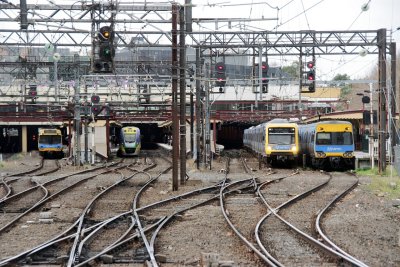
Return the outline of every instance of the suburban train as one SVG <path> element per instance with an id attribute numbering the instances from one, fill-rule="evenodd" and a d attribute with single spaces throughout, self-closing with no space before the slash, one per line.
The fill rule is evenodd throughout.
<path id="1" fill-rule="evenodd" d="M 302 125 L 299 125 L 300 153 L 306 155 L 306 161 L 313 167 L 320 169 L 354 169 L 355 161 L 354 150 L 355 150 L 353 134 L 353 127 L 351 123 L 347 121 L 323 121 L 315 123 Z"/>
<path id="2" fill-rule="evenodd" d="M 40 128 L 38 130 L 38 146 L 39 154 L 44 157 L 49 156 L 62 157 L 64 156 L 63 149 L 63 140 L 62 133 L 60 129 Z"/>
<path id="3" fill-rule="evenodd" d="M 290 161 L 297 164 L 299 148 L 298 125 L 285 119 L 275 119 L 247 129 L 244 132 L 243 142 L 244 146 L 248 148 L 266 160 L 269 164 L 273 165 L 280 161 Z"/>
<path id="4" fill-rule="evenodd" d="M 130 126 L 126 126 L 121 128 L 119 139 L 119 143 L 118 156 L 135 156 L 139 155 L 141 148 L 141 141 L 140 130 L 138 127 Z"/>

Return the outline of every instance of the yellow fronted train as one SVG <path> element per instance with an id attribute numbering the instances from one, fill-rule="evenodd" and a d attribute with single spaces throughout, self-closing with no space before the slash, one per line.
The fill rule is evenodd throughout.
<path id="1" fill-rule="evenodd" d="M 243 142 L 244 146 L 248 148 L 260 156 L 261 158 L 266 159 L 267 163 L 274 165 L 278 162 L 283 162 L 290 161 L 295 164 L 297 163 L 299 150 L 299 146 L 298 125 L 285 119 L 275 119 L 247 129 L 244 132 Z"/>
<path id="2" fill-rule="evenodd" d="M 63 139 L 62 134 L 60 129 L 40 128 L 38 130 L 38 146 L 39 154 L 44 157 L 57 157 L 61 158 L 64 156 L 63 147 Z"/>
<path id="3" fill-rule="evenodd" d="M 323 121 L 312 124 L 299 125 L 300 146 L 300 153 L 306 155 L 307 164 L 319 169 L 330 169 L 334 170 L 341 169 L 354 169 L 355 161 L 354 151 L 355 149 L 353 135 L 353 127 L 351 123 L 347 121 Z"/>

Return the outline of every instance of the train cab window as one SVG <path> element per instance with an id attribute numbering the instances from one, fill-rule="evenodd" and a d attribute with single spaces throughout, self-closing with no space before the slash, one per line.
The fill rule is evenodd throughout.
<path id="1" fill-rule="evenodd" d="M 269 128 L 268 131 L 268 142 L 271 144 L 282 144 L 286 145 L 295 143 L 295 129 L 293 128 L 280 128 L 276 127 L 278 128 Z"/>
<path id="2" fill-rule="evenodd" d="M 334 132 L 330 133 L 317 133 L 317 137 L 316 144 L 319 145 L 352 145 L 352 134 L 349 132 Z"/>
<path id="3" fill-rule="evenodd" d="M 351 145 L 352 143 L 352 136 L 350 132 L 340 132 L 336 133 L 333 133 L 333 140 L 332 140 L 334 144 L 339 145 Z"/>
<path id="4" fill-rule="evenodd" d="M 319 145 L 327 145 L 331 144 L 331 133 L 317 133 L 316 144 Z"/>
<path id="5" fill-rule="evenodd" d="M 61 142 L 61 136 L 51 135 L 44 135 L 39 137 L 39 141 L 40 143 L 51 144 L 56 144 Z"/>

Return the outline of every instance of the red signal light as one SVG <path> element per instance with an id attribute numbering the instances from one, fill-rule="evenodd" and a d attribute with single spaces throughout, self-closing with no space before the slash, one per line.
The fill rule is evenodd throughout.
<path id="1" fill-rule="evenodd" d="M 309 61 L 308 63 L 307 61 L 307 67 L 310 69 L 314 68 L 315 65 L 313 61 Z"/>
<path id="2" fill-rule="evenodd" d="M 315 79 L 315 73 L 313 71 L 309 71 L 307 74 L 307 80 L 312 81 L 316 80 Z"/>
<path id="3" fill-rule="evenodd" d="M 218 62 L 217 64 L 216 62 L 215 68 L 218 73 L 222 73 L 225 72 L 225 64 L 222 62 Z"/>
<path id="4" fill-rule="evenodd" d="M 100 97 L 97 95 L 92 95 L 91 98 L 91 102 L 94 103 L 99 103 L 100 101 Z"/>

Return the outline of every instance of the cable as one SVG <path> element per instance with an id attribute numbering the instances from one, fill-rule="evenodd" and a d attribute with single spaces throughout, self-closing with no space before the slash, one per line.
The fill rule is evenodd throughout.
<path id="1" fill-rule="evenodd" d="M 368 10 L 369 5 L 371 1 L 372 0 L 370 0 L 364 5 L 362 5 L 366 7 L 364 11 L 363 7 L 360 12 L 353 22 L 352 21 L 351 25 L 346 29 L 349 30 L 361 15 L 362 13 Z"/>
<path id="2" fill-rule="evenodd" d="M 303 10 L 307 25 L 309 30 L 311 30 L 308 19 L 304 6 L 303 0 L 301 0 L 301 5 L 302 3 Z"/>
<path id="3" fill-rule="evenodd" d="M 278 27 L 282 26 L 287 23 L 291 21 L 301 15 L 305 13 L 310 10 L 324 1 L 326 0 L 320 0 L 320 1 L 310 7 L 302 12 L 296 15 L 288 20 L 273 28 L 272 30 L 276 30 Z"/>

